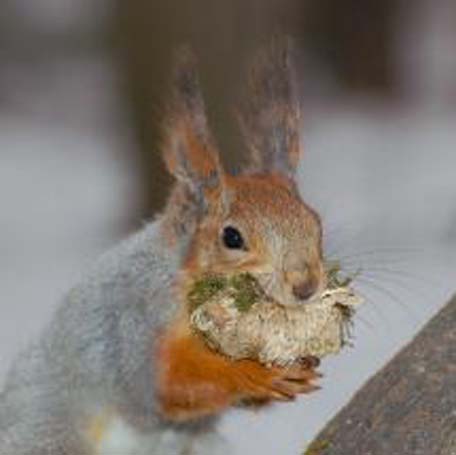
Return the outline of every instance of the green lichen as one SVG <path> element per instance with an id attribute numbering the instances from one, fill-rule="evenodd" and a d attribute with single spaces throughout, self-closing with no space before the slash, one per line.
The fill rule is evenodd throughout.
<path id="1" fill-rule="evenodd" d="M 190 311 L 194 311 L 198 307 L 206 302 L 217 294 L 225 289 L 228 283 L 228 279 L 226 277 L 215 275 L 208 275 L 201 279 L 196 281 L 193 285 L 190 291 L 187 296 L 187 300 L 189 305 Z"/>
<path id="2" fill-rule="evenodd" d="M 247 273 L 244 273 L 239 275 L 235 275 L 229 279 L 229 284 L 234 288 L 234 306 L 241 312 L 247 312 L 255 302 L 257 302 L 263 295 L 263 291 L 254 277 Z"/>
<path id="3" fill-rule="evenodd" d="M 303 455 L 323 455 L 323 451 L 324 451 L 330 447 L 330 442 L 325 440 L 321 440 L 319 441 L 314 441 L 307 449 L 304 453 Z"/>
<path id="4" fill-rule="evenodd" d="M 263 295 L 261 288 L 254 277 L 246 272 L 231 276 L 207 275 L 194 283 L 187 297 L 189 307 L 191 312 L 204 303 L 213 298 L 218 294 L 228 292 L 233 299 L 233 305 L 241 312 L 245 312 L 249 310 L 253 304 L 259 300 Z"/>

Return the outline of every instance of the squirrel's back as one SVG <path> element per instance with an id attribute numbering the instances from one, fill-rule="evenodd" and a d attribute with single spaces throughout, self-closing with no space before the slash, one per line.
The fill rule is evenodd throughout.
<path id="1" fill-rule="evenodd" d="M 153 391 L 154 377 L 153 365 L 144 361 L 152 357 L 146 350 L 152 350 L 158 328 L 172 318 L 175 307 L 172 295 L 171 282 L 179 265 L 176 261 L 179 255 L 163 244 L 158 220 L 99 258 L 91 271 L 67 295 L 40 339 L 18 356 L 7 378 L 5 390 L 0 397 L 0 455 L 55 453 L 57 447 L 60 453 L 79 454 L 84 436 L 76 433 L 77 428 L 91 432 L 118 409 L 122 409 L 122 415 L 147 429 L 159 424 Z"/>

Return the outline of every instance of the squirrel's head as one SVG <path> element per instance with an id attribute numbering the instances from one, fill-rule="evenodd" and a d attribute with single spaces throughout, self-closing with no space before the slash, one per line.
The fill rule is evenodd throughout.
<path id="1" fill-rule="evenodd" d="M 187 236 L 188 242 L 182 264 L 185 279 L 192 279 L 208 273 L 226 274 L 248 272 L 257 278 L 267 293 L 283 304 L 294 304 L 307 301 L 325 286 L 325 277 L 322 255 L 322 230 L 320 220 L 316 212 L 303 202 L 299 195 L 294 175 L 301 155 L 299 106 L 292 94 L 289 71 L 289 53 L 287 44 L 277 42 L 256 58 L 251 70 L 249 107 L 242 119 L 243 131 L 252 153 L 248 169 L 235 175 L 225 173 L 208 129 L 202 98 L 199 90 L 192 56 L 187 52 L 181 55 L 175 76 L 173 101 L 165 128 L 164 156 L 168 169 L 178 179 L 164 215 L 163 229 L 171 242 Z"/>

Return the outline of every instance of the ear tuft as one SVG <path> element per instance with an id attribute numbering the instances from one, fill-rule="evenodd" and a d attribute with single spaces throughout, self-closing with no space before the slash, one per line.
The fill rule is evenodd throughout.
<path id="1" fill-rule="evenodd" d="M 189 48 L 183 47 L 176 53 L 171 98 L 166 115 L 164 130 L 163 157 L 169 170 L 181 183 L 185 184 L 198 200 L 204 200 L 207 192 L 221 186 L 222 172 L 219 157 L 211 137 L 207 123 L 204 104 L 199 85 L 196 69 L 196 60 Z"/>
<path id="2" fill-rule="evenodd" d="M 174 61 L 175 59 L 172 81 L 172 90 L 169 114 L 171 118 L 180 116 L 190 122 L 191 126 L 196 128 L 196 132 L 198 132 L 204 137 L 207 133 L 207 125 L 204 102 L 202 96 L 196 66 L 196 58 L 194 54 L 188 46 L 183 46 L 176 51 Z"/>
<path id="3" fill-rule="evenodd" d="M 241 107 L 240 121 L 243 132 L 251 153 L 251 160 L 254 170 L 261 172 L 278 172 L 288 177 L 293 178 L 301 154 L 300 133 L 301 120 L 300 107 L 293 89 L 292 78 L 292 43 L 289 37 L 276 37 L 269 45 L 258 53 L 254 59 L 250 68 L 248 82 L 249 95 L 245 97 L 246 101 Z"/>

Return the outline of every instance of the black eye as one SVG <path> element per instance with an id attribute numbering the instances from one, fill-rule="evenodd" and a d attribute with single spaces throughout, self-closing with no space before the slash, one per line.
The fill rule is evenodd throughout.
<path id="1" fill-rule="evenodd" d="M 226 247 L 230 249 L 245 249 L 245 243 L 243 238 L 240 232 L 235 228 L 231 226 L 226 226 L 223 231 L 223 242 Z"/>

